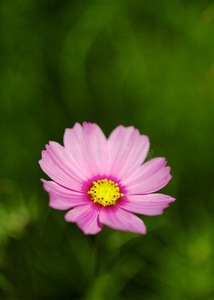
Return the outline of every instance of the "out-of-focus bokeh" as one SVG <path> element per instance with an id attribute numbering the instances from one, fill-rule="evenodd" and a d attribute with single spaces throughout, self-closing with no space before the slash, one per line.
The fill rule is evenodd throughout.
<path id="1" fill-rule="evenodd" d="M 61 300 L 80 299 L 95 300 L 116 299 L 181 300 L 214 300 L 214 187 L 213 183 L 214 79 L 214 3 L 208 0 L 185 1 L 179 0 L 120 0 L 112 1 L 52 0 L 1 0 L 0 5 L 0 162 L 0 300 Z M 147 236 L 131 233 L 114 231 L 106 227 L 96 237 L 86 236 L 75 225 L 64 222 L 64 212 L 48 208 L 48 194 L 43 190 L 40 178 L 48 178 L 40 169 L 38 163 L 46 143 L 52 140 L 61 143 L 65 128 L 84 121 L 97 122 L 107 135 L 118 125 L 133 125 L 150 137 L 151 148 L 147 159 L 164 155 L 171 166 L 172 181 L 161 191 L 178 199 L 160 216 L 142 217 L 148 229 Z"/>

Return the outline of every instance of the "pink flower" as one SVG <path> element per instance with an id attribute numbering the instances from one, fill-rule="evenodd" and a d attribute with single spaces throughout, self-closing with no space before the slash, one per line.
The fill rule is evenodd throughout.
<path id="1" fill-rule="evenodd" d="M 103 224 L 117 230 L 128 231 L 144 234 L 146 233 L 146 228 L 142 220 L 132 213 L 142 214 L 151 216 L 162 214 L 164 209 L 175 199 L 167 195 L 158 193 L 154 193 L 165 186 L 171 178 L 169 165 L 166 168 L 166 162 L 164 157 L 155 158 L 143 163 L 147 156 L 149 148 L 149 140 L 147 136 L 141 134 L 133 126 L 125 127 L 121 125 L 114 129 L 107 140 L 99 125 L 84 122 L 82 126 L 77 122 L 72 129 L 66 129 L 64 136 L 64 147 L 55 142 L 51 142 L 46 146 L 46 150 L 42 151 L 42 158 L 39 162 L 42 169 L 53 181 L 41 180 L 44 184 L 44 189 L 50 194 L 49 206 L 59 210 L 65 210 L 70 209 L 65 216 L 65 220 L 69 222 L 76 222 L 79 228 L 86 234 L 96 234 L 101 231 Z"/>

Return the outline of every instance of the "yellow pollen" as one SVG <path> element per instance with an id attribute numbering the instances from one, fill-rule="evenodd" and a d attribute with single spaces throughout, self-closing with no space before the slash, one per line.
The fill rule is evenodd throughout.
<path id="1" fill-rule="evenodd" d="M 97 202 L 103 205 L 104 206 L 109 205 L 116 204 L 116 200 L 120 197 L 124 196 L 123 194 L 119 192 L 120 190 L 117 183 L 113 183 L 115 182 L 110 180 L 104 179 L 100 180 L 96 181 L 98 182 L 93 182 L 93 186 L 91 188 L 88 192 L 89 195 L 90 193 L 92 197 L 91 199 L 95 202 Z"/>

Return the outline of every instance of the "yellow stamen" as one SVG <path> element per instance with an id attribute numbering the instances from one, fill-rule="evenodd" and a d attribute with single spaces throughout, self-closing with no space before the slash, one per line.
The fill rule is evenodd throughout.
<path id="1" fill-rule="evenodd" d="M 104 179 L 100 180 L 96 181 L 98 182 L 93 182 L 93 186 L 91 188 L 88 192 L 89 195 L 90 193 L 92 197 L 91 199 L 95 202 L 97 202 L 103 205 L 104 206 L 109 205 L 116 204 L 116 200 L 120 197 L 124 196 L 123 194 L 119 192 L 120 190 L 117 183 L 113 183 L 115 182 L 110 180 Z"/>

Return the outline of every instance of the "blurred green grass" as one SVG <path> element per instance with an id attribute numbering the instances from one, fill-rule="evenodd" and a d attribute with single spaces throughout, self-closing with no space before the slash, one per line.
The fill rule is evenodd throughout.
<path id="1" fill-rule="evenodd" d="M 0 7 L 0 121 L 1 129 L 0 212 L 0 298 L 4 300 L 55 299 L 160 299 L 188 299 L 209 300 L 214 299 L 213 278 L 213 234 L 214 190 L 213 186 L 214 72 L 214 6 L 212 1 L 154 1 L 121 0 L 117 1 L 61 1 L 1 0 Z M 62 143 L 64 129 L 84 120 L 98 123 L 107 135 L 119 124 L 135 126 L 150 137 L 151 147 L 150 157 L 165 156 L 172 168 L 172 180 L 163 192 L 178 199 L 159 217 L 143 217 L 148 229 L 146 237 L 105 228 L 95 239 L 99 249 L 97 277 L 93 278 L 96 253 L 93 248 L 94 238 L 83 235 L 75 224 L 66 224 L 62 212 L 48 208 L 48 196 L 43 190 L 39 179 L 44 176 L 37 163 L 46 143 L 51 140 Z"/>

